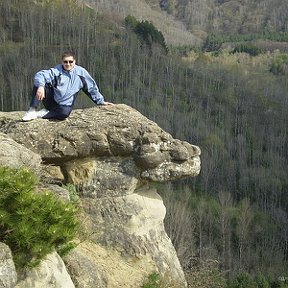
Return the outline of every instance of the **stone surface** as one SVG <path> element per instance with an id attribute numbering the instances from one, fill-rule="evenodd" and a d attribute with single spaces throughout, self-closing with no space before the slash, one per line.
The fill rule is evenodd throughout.
<path id="1" fill-rule="evenodd" d="M 24 280 L 19 281 L 15 287 L 16 288 L 47 288 L 73 288 L 75 287 L 68 273 L 63 261 L 59 255 L 55 252 L 50 254 L 43 260 L 39 266 L 28 271 L 24 276 Z"/>
<path id="2" fill-rule="evenodd" d="M 8 166 L 12 168 L 19 168 L 23 166 L 28 167 L 38 173 L 41 169 L 40 170 L 41 164 L 41 157 L 37 154 L 28 149 L 23 145 L 19 144 L 15 141 L 6 135 L 0 132 L 0 166 Z"/>
<path id="3" fill-rule="evenodd" d="M 0 242 L 0 288 L 13 288 L 15 285 L 17 281 L 17 275 L 11 252 L 9 248 L 6 244 Z"/>
<path id="4" fill-rule="evenodd" d="M 64 121 L 48 121 L 43 119 L 39 119 L 29 122 L 22 122 L 16 119 L 20 112 L 0 113 L 0 131 L 6 134 L 19 143 L 24 145 L 29 149 L 40 155 L 45 163 L 61 166 L 65 162 L 81 158 L 105 156 L 122 157 L 128 157 L 134 160 L 141 177 L 147 180 L 158 181 L 167 181 L 185 177 L 196 176 L 200 170 L 200 149 L 196 146 L 190 144 L 184 141 L 173 139 L 171 135 L 162 130 L 158 125 L 145 117 L 137 111 L 125 105 L 96 107 L 84 110 L 74 110 L 69 118 Z"/>
<path id="5" fill-rule="evenodd" d="M 155 272 L 165 275 L 167 282 L 177 283 L 178 287 L 186 287 L 185 278 L 174 248 L 164 229 L 163 221 L 166 211 L 165 207 L 161 198 L 154 189 L 148 186 L 144 186 L 135 190 L 134 193 L 121 197 L 85 198 L 81 198 L 83 208 L 85 212 L 85 225 L 89 241 L 99 244 L 97 249 L 108 247 L 110 258 L 114 257 L 114 267 L 120 266 L 113 273 L 108 268 L 110 264 L 105 262 L 106 254 L 95 254 L 92 261 L 89 252 L 85 257 L 82 246 L 76 248 L 73 253 L 80 253 L 85 264 L 78 265 L 75 271 L 75 255 L 66 259 L 67 267 L 74 267 L 74 269 L 69 269 L 72 279 L 77 278 L 77 283 L 84 283 L 89 278 L 89 283 L 93 283 L 92 287 L 98 283 L 93 275 L 87 277 L 85 265 L 92 266 L 91 261 L 96 265 L 98 270 L 105 271 L 105 282 L 108 286 L 94 286 L 103 288 L 106 287 L 141 287 L 140 283 L 151 273 Z M 85 248 L 92 251 L 91 244 L 86 244 L 91 248 Z M 131 267 L 136 271 L 134 276 Z M 120 267 L 124 265 L 125 269 Z"/>
<path id="6" fill-rule="evenodd" d="M 75 287 L 83 288 L 87 287 L 112 288 L 117 287 L 138 288 L 151 273 L 156 272 L 165 277 L 168 287 L 187 287 L 185 278 L 174 248 L 164 229 L 163 221 L 166 211 L 161 198 L 153 187 L 153 182 L 166 181 L 195 176 L 200 172 L 200 148 L 189 143 L 175 139 L 137 111 L 125 105 L 115 105 L 73 111 L 70 117 L 64 121 L 51 121 L 39 119 L 27 123 L 19 121 L 23 112 L 0 113 L 0 132 L 5 133 L 5 137 L 0 139 L 6 139 L 14 143 L 13 138 L 22 147 L 42 157 L 42 180 L 56 193 L 68 201 L 69 196 L 60 186 L 70 183 L 76 187 L 79 198 L 78 202 L 82 209 L 81 219 L 82 227 L 79 246 L 64 259 Z M 45 262 L 42 273 L 32 272 L 20 283 L 46 283 L 47 279 L 54 279 L 56 271 Z M 10 153 L 11 157 L 15 155 L 16 159 L 21 158 L 17 153 Z M 58 267 L 62 272 L 64 269 L 59 261 Z M 35 286 L 18 286 L 18 288 Z"/>
<path id="7" fill-rule="evenodd" d="M 70 273 L 76 288 L 95 288 L 112 287 L 133 288 L 141 287 L 143 283 L 148 277 L 150 273 L 154 272 L 155 265 L 152 259 L 148 256 L 140 258 L 134 257 L 128 258 L 122 256 L 120 252 L 114 249 L 109 249 L 93 242 L 85 241 L 78 246 L 74 251 L 64 258 L 67 268 Z"/>

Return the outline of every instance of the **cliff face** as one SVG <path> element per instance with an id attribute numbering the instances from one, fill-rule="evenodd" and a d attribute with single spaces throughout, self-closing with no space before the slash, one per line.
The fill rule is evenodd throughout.
<path id="1" fill-rule="evenodd" d="M 0 155 L 0 164 L 18 167 L 22 165 L 29 166 L 40 174 L 44 183 L 57 192 L 62 183 L 73 183 L 77 188 L 83 212 L 83 241 L 64 260 L 68 275 L 76 287 L 141 287 L 144 278 L 154 272 L 160 273 L 167 281 L 167 287 L 186 287 L 186 282 L 176 254 L 172 244 L 164 229 L 163 220 L 165 216 L 165 208 L 152 183 L 174 180 L 183 177 L 196 176 L 200 170 L 200 149 L 186 142 L 174 139 L 154 123 L 135 110 L 125 105 L 117 105 L 110 107 L 97 107 L 89 109 L 73 111 L 70 117 L 62 122 L 39 119 L 26 123 L 19 121 L 23 112 L 0 113 Z M 45 283 L 46 287 L 63 287 L 60 282 L 53 286 L 47 284 L 48 278 L 58 279 L 53 272 L 43 265 L 37 269 L 43 269 L 41 273 L 27 274 L 25 279 L 18 281 L 17 287 L 32 287 L 30 283 L 41 283 L 38 288 Z M 30 157 L 28 161 L 23 155 L 27 155 L 30 150 Z"/>

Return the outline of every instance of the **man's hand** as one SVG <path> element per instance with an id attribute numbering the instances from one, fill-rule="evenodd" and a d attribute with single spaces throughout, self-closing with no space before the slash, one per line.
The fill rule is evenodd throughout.
<path id="1" fill-rule="evenodd" d="M 104 106 L 110 105 L 114 105 L 114 103 L 104 101 L 102 105 L 106 105 Z"/>
<path id="2" fill-rule="evenodd" d="M 43 86 L 39 86 L 36 93 L 36 96 L 38 100 L 43 100 L 45 97 L 45 90 Z"/>

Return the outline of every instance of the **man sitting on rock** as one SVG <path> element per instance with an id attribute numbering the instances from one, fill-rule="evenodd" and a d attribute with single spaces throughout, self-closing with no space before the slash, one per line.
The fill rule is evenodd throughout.
<path id="1" fill-rule="evenodd" d="M 98 105 L 113 105 L 112 103 L 104 101 L 104 97 L 99 91 L 96 82 L 88 72 L 83 67 L 76 65 L 76 60 L 73 52 L 65 52 L 62 56 L 62 63 L 54 67 L 47 70 L 42 70 L 36 73 L 34 79 L 34 86 L 32 94 L 33 97 L 31 101 L 29 110 L 22 119 L 24 121 L 29 121 L 37 118 L 65 120 L 69 116 L 73 108 L 77 95 L 81 89 L 85 92 L 94 103 Z M 39 111 L 36 110 L 42 100 L 42 102 L 45 108 Z"/>

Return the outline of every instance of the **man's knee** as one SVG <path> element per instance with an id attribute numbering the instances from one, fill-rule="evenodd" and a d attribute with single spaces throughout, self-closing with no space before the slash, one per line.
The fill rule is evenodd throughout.
<path id="1" fill-rule="evenodd" d="M 57 115 L 56 115 L 55 119 L 63 121 L 64 120 L 69 117 L 70 114 L 66 115 L 68 114 L 59 114 Z"/>
<path id="2" fill-rule="evenodd" d="M 64 120 L 69 117 L 70 114 L 72 110 L 72 107 L 68 106 L 59 106 L 55 107 L 46 114 L 43 118 L 44 119 L 51 119 Z"/>

